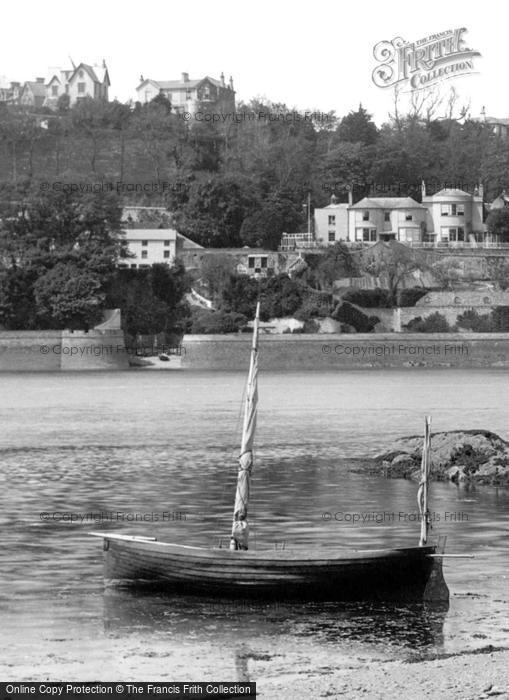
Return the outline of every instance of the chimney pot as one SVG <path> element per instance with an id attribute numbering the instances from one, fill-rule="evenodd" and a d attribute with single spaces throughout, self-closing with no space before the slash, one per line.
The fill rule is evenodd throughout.
<path id="1" fill-rule="evenodd" d="M 182 75 L 182 82 L 188 82 L 189 80 L 189 74 L 185 72 L 183 72 Z"/>
<path id="2" fill-rule="evenodd" d="M 44 77 L 37 77 L 36 80 L 37 83 L 42 83 L 43 85 L 45 81 Z"/>

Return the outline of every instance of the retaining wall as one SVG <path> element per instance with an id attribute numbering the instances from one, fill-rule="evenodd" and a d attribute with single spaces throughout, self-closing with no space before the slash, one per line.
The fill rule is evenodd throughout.
<path id="1" fill-rule="evenodd" d="M 329 334 L 260 335 L 259 365 L 262 369 L 275 370 L 317 370 L 401 367 L 509 367 L 509 334 L 422 334 L 389 333 L 385 334 Z M 249 363 L 251 340 L 250 334 L 233 334 L 229 335 L 185 335 L 182 342 L 182 367 L 189 369 L 247 370 Z"/>
<path id="2" fill-rule="evenodd" d="M 128 368 L 128 354 L 125 347 L 123 331 L 119 330 L 92 331 L 0 331 L 0 371 L 51 371 L 116 370 Z"/>

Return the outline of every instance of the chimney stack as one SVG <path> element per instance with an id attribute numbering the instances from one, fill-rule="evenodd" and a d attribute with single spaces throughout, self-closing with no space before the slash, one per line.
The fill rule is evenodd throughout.
<path id="1" fill-rule="evenodd" d="M 422 199 L 423 201 L 426 196 L 426 185 L 424 179 L 421 182 L 421 191 Z"/>
<path id="2" fill-rule="evenodd" d="M 221 82 L 222 87 L 225 87 L 225 77 L 223 71 L 220 76 Z"/>
<path id="3" fill-rule="evenodd" d="M 185 72 L 183 72 L 182 75 L 182 82 L 189 82 L 189 74 Z"/>
<path id="4" fill-rule="evenodd" d="M 36 82 L 38 83 L 42 83 L 43 85 L 45 81 L 44 77 L 36 77 Z"/>
<path id="5" fill-rule="evenodd" d="M 353 188 L 354 187 L 350 186 L 348 188 L 348 204 L 349 206 L 353 206 Z"/>
<path id="6" fill-rule="evenodd" d="M 229 84 L 229 88 L 232 90 L 234 90 L 233 81 L 232 75 L 231 77 L 230 75 Z"/>

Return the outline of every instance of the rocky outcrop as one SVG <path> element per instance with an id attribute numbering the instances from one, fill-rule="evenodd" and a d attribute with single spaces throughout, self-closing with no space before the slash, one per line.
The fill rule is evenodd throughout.
<path id="1" fill-rule="evenodd" d="M 455 482 L 469 482 L 509 486 L 509 443 L 494 433 L 484 430 L 458 431 L 433 433 L 431 437 L 432 466 L 431 478 L 435 480 L 449 480 Z M 375 470 L 390 478 L 410 478 L 419 479 L 423 440 L 422 436 L 413 436 L 398 439 L 383 453 L 374 458 Z"/>

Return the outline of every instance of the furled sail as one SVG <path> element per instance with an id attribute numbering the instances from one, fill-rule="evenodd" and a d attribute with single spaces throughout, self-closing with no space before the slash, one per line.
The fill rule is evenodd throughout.
<path id="1" fill-rule="evenodd" d="M 248 550 L 249 527 L 247 518 L 250 486 L 250 479 L 253 462 L 253 448 L 256 424 L 258 396 L 257 384 L 258 362 L 258 331 L 260 302 L 258 302 L 254 321 L 251 357 L 246 393 L 246 397 L 237 484 L 230 549 L 243 550 Z"/>
<path id="2" fill-rule="evenodd" d="M 430 431 L 431 421 L 431 417 L 427 416 L 425 419 L 425 431 L 421 467 L 421 476 L 417 498 L 419 509 L 421 525 L 421 531 L 419 545 L 423 547 L 426 543 L 430 520 L 430 515 L 428 505 L 428 487 L 431 464 L 431 436 Z"/>

